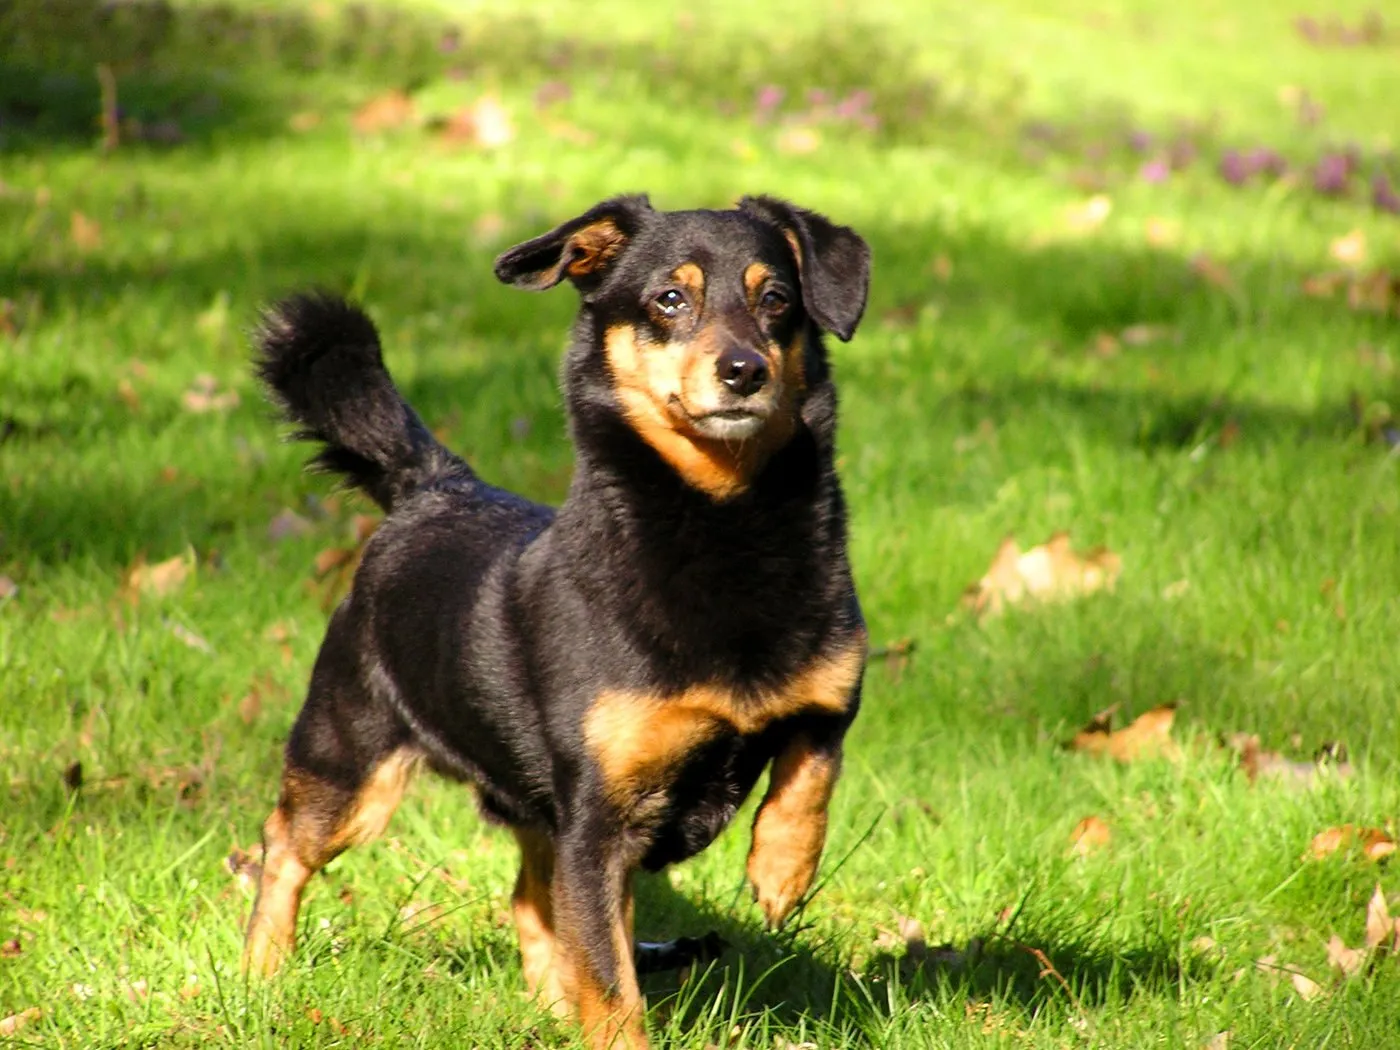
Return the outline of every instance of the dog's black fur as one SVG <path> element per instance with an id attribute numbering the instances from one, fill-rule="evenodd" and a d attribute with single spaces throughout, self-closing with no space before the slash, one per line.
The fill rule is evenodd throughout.
<path id="1" fill-rule="evenodd" d="M 252 965 L 269 971 L 291 943 L 282 899 L 290 894 L 292 923 L 303 875 L 382 826 L 403 784 L 377 774 L 392 756 L 409 756 L 478 786 L 485 812 L 516 830 L 527 853 L 516 904 L 545 915 L 543 949 L 530 983 L 552 987 L 604 1041 L 644 1044 L 631 962 L 627 874 L 635 865 L 654 870 L 700 852 L 722 830 L 772 759 L 774 812 L 765 853 L 757 824 L 750 870 L 769 921 L 778 922 L 808 887 L 817 856 L 784 860 L 789 832 L 818 852 L 842 738 L 858 706 L 864 631 L 846 555 L 846 513 L 833 462 L 837 402 L 821 330 L 850 339 L 864 306 L 870 255 L 854 232 L 778 200 L 747 197 L 735 211 L 656 212 L 643 197 L 617 198 L 501 256 L 495 270 L 501 281 L 534 289 L 571 279 L 583 298 L 562 374 L 577 462 L 568 497 L 556 512 L 486 483 L 438 441 L 399 395 L 382 363 L 376 330 L 361 311 L 333 297 L 305 294 L 271 309 L 260 332 L 259 374 L 303 436 L 321 442 L 320 467 L 342 474 L 389 512 L 367 547 L 350 595 L 334 613 L 288 746 L 282 799 L 266 830 L 268 865 L 248 939 Z M 765 416 L 742 388 L 748 366 L 774 391 Z M 670 354 L 680 395 L 647 377 L 660 366 L 642 355 Z M 690 470 L 695 448 L 709 458 Z"/>

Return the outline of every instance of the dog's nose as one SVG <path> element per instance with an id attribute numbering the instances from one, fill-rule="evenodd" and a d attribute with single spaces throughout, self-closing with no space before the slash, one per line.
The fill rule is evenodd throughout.
<path id="1" fill-rule="evenodd" d="M 763 357 L 752 349 L 740 347 L 731 347 L 720 354 L 716 366 L 719 378 L 730 390 L 740 397 L 746 398 L 759 391 L 768 382 L 769 374 L 767 364 Z"/>

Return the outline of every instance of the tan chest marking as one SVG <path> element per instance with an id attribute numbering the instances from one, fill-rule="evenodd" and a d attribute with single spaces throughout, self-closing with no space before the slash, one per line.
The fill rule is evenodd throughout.
<path id="1" fill-rule="evenodd" d="M 865 645 L 863 636 L 856 644 L 818 658 L 781 686 L 753 696 L 738 696 L 729 690 L 706 684 L 667 695 L 608 690 L 597 699 L 584 718 L 584 742 L 601 768 L 610 795 L 620 803 L 664 784 L 678 765 L 700 745 L 728 731 L 747 736 L 759 733 L 774 721 L 805 713 L 843 714 L 847 710 L 864 665 Z"/>

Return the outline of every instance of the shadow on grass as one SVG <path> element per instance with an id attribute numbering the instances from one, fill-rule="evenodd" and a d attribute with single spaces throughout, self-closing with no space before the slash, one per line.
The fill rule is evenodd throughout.
<path id="1" fill-rule="evenodd" d="M 879 952 L 852 969 L 842 965 L 837 950 L 805 943 L 787 929 L 767 935 L 736 916 L 699 906 L 674 890 L 664 878 L 642 880 L 638 887 L 638 936 L 718 933 L 730 946 L 718 960 L 681 985 L 675 975 L 652 975 L 643 983 L 654 1009 L 659 1002 L 681 1028 L 690 1028 L 710 1017 L 752 1017 L 765 1012 L 788 1027 L 809 1023 L 871 1031 L 905 1005 L 920 1000 L 1013 1005 L 1029 1015 L 1056 1001 L 1073 1012 L 1175 989 L 1181 980 L 1207 977 L 1207 964 L 1193 960 L 1183 964 L 1177 947 L 1167 942 L 1119 945 L 1083 919 L 1078 929 L 1019 924 L 990 928 L 961 946 L 928 947 L 918 943 L 906 953 Z"/>

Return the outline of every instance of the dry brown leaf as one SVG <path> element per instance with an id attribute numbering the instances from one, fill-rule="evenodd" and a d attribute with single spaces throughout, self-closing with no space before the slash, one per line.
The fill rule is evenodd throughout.
<path id="1" fill-rule="evenodd" d="M 1105 194 L 1096 194 L 1083 201 L 1067 206 L 1063 213 L 1064 224 L 1074 233 L 1087 233 L 1101 226 L 1111 214 L 1113 201 Z"/>
<path id="2" fill-rule="evenodd" d="M 441 125 L 440 136 L 447 143 L 474 147 L 489 150 L 497 149 L 510 143 L 516 136 L 514 124 L 509 112 L 496 96 L 484 95 L 456 112 Z"/>
<path id="3" fill-rule="evenodd" d="M 1323 992 L 1323 988 L 1316 982 L 1302 973 L 1294 971 L 1290 975 L 1291 982 L 1295 990 L 1301 998 L 1307 1001 L 1314 999 Z"/>
<path id="4" fill-rule="evenodd" d="M 1303 294 L 1311 298 L 1328 299 L 1334 297 L 1347 283 L 1347 275 L 1340 272 L 1329 272 L 1309 276 L 1304 278 L 1301 283 L 1300 288 Z"/>
<path id="5" fill-rule="evenodd" d="M 70 238 L 74 246 L 81 252 L 86 253 L 99 249 L 102 244 L 102 226 L 95 220 L 91 219 L 78 210 L 71 212 L 70 223 Z"/>
<path id="6" fill-rule="evenodd" d="M 238 392 L 234 390 L 220 391 L 218 380 L 212 375 L 203 374 L 196 376 L 190 388 L 182 396 L 181 403 L 188 411 L 198 414 L 231 409 L 239 405 L 240 399 Z"/>
<path id="7" fill-rule="evenodd" d="M 147 564 L 143 555 L 139 557 L 124 575 L 122 591 L 131 601 L 142 595 L 157 597 L 167 596 L 182 587 L 194 571 L 196 560 L 193 550 L 188 550 L 184 553 L 155 564 Z"/>
<path id="8" fill-rule="evenodd" d="M 17 594 L 20 589 L 13 579 L 6 575 L 0 575 L 0 601 L 11 598 Z"/>
<path id="9" fill-rule="evenodd" d="M 13 958 L 22 954 L 23 946 L 18 938 L 11 938 L 0 944 L 0 958 Z"/>
<path id="10" fill-rule="evenodd" d="M 1107 755 L 1122 763 L 1148 757 L 1177 758 L 1180 750 L 1171 736 L 1177 704 L 1169 703 L 1147 711 L 1122 729 L 1111 731 L 1111 719 L 1116 706 L 1098 714 L 1066 744 L 1069 749 L 1099 755 Z"/>
<path id="11" fill-rule="evenodd" d="M 1329 964 L 1341 972 L 1343 976 L 1350 977 L 1360 972 L 1364 967 L 1370 954 L 1366 949 L 1350 949 L 1338 935 L 1333 934 L 1329 940 L 1327 950 Z"/>
<path id="12" fill-rule="evenodd" d="M 1129 346 L 1138 347 L 1173 338 L 1176 334 L 1174 329 L 1170 326 L 1141 323 L 1125 327 L 1118 336 L 1122 343 Z"/>
<path id="13" fill-rule="evenodd" d="M 1397 844 L 1394 838 L 1382 829 L 1376 828 L 1364 829 L 1364 835 L 1362 839 L 1362 852 L 1367 859 L 1377 863 L 1395 853 L 1397 849 Z"/>
<path id="14" fill-rule="evenodd" d="M 1071 548 L 1068 532 L 1057 532 L 1044 544 L 1022 552 L 1013 537 L 1007 537 L 1000 546 L 989 569 L 979 582 L 963 592 L 962 604 L 979 615 L 999 613 L 1007 605 L 1013 605 L 1028 599 L 1043 601 L 1062 600 L 1104 589 L 1112 589 L 1121 570 L 1121 559 L 1116 553 L 1101 547 L 1077 555 Z"/>
<path id="15" fill-rule="evenodd" d="M 195 974 L 189 974 L 186 979 L 183 985 L 179 988 L 178 993 L 181 999 L 188 1001 L 193 999 L 201 994 L 202 989 Z"/>
<path id="16" fill-rule="evenodd" d="M 1108 845 L 1112 837 L 1112 832 L 1108 823 L 1096 815 L 1092 815 L 1080 821 L 1073 830 L 1070 837 L 1071 845 L 1069 851 L 1072 855 L 1085 856 Z"/>
<path id="17" fill-rule="evenodd" d="M 36 1020 L 43 1015 L 40 1007 L 31 1007 L 6 1016 L 0 1019 L 0 1036 L 9 1036 L 14 1034 L 31 1021 Z"/>
<path id="18" fill-rule="evenodd" d="M 398 128 L 412 121 L 414 117 L 415 109 L 412 99 L 402 90 L 393 90 L 368 100 L 353 114 L 352 123 L 355 131 L 361 134 L 371 134 Z"/>
<path id="19" fill-rule="evenodd" d="M 1385 893 L 1378 882 L 1367 907 L 1365 944 L 1369 950 L 1392 950 L 1396 939 L 1400 934 L 1400 925 L 1389 915 Z"/>
<path id="20" fill-rule="evenodd" d="M 1328 252 L 1331 258 L 1344 264 L 1354 266 L 1364 262 L 1367 252 L 1367 241 L 1365 231 L 1358 228 L 1334 239 L 1330 242 Z"/>
<path id="21" fill-rule="evenodd" d="M 1204 252 L 1195 255 L 1191 261 L 1191 269 L 1209 284 L 1217 288 L 1227 291 L 1233 291 L 1236 287 L 1235 279 L 1227 267 Z"/>

